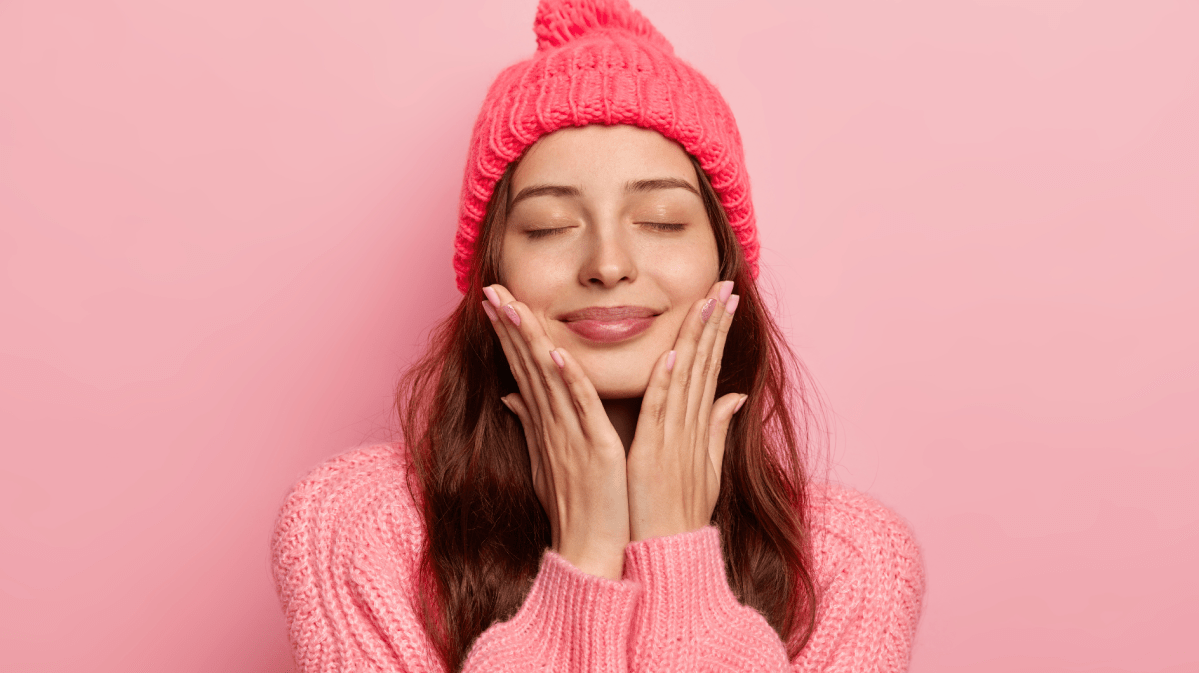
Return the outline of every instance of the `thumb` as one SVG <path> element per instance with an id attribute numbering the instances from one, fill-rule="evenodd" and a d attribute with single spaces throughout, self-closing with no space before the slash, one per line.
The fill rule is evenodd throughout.
<path id="1" fill-rule="evenodd" d="M 749 396 L 737 393 L 729 393 L 716 400 L 713 404 L 709 426 L 709 443 L 708 448 L 709 460 L 718 479 L 721 472 L 727 437 L 727 432 L 733 416 L 741 407 Z"/>
<path id="2" fill-rule="evenodd" d="M 517 416 L 520 421 L 525 434 L 531 458 L 536 461 L 540 459 L 540 452 L 537 448 L 535 442 L 536 434 L 530 413 L 520 393 L 512 393 L 500 398 L 507 408 Z"/>
<path id="3" fill-rule="evenodd" d="M 502 403 L 518 417 L 524 430 L 534 486 L 538 496 L 545 502 L 547 494 L 543 492 L 543 477 L 542 472 L 543 464 L 541 452 L 531 415 L 520 393 L 513 393 L 500 398 Z"/>

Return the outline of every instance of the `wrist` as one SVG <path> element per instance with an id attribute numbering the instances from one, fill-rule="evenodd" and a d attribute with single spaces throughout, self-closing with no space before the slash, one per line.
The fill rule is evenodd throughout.
<path id="1" fill-rule="evenodd" d="M 622 578 L 625 558 L 624 545 L 615 546 L 607 545 L 598 548 L 594 546 L 573 549 L 567 548 L 557 550 L 558 555 L 578 570 L 587 574 L 612 580 L 618 581 Z"/>
<path id="2" fill-rule="evenodd" d="M 667 537 L 697 531 L 711 524 L 712 507 L 704 507 L 697 503 L 687 503 L 680 494 L 644 493 L 630 487 L 630 520 L 629 525 L 630 541 L 639 542 L 655 538 Z"/>
<path id="3" fill-rule="evenodd" d="M 627 506 L 623 501 L 619 506 L 566 508 L 563 513 L 573 513 L 575 516 L 561 516 L 559 544 L 555 551 L 572 565 L 585 573 L 619 581 L 623 573 L 625 548 L 629 541 L 629 516 Z"/>
<path id="4" fill-rule="evenodd" d="M 706 521 L 701 523 L 687 522 L 682 517 L 669 518 L 661 516 L 657 516 L 642 522 L 631 522 L 630 537 L 630 542 L 642 542 L 650 539 L 667 537 L 697 531 L 710 524 Z"/>

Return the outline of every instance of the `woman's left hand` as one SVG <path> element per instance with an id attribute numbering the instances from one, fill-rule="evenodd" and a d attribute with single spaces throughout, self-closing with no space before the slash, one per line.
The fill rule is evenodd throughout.
<path id="1" fill-rule="evenodd" d="M 738 299 L 732 292 L 732 281 L 716 282 L 706 298 L 693 305 L 680 330 L 674 349 L 657 360 L 647 387 L 627 461 L 627 474 L 631 541 L 635 541 L 693 531 L 709 524 L 719 491 L 721 470 L 729 421 L 747 396 L 732 392 L 713 402 L 724 345 Z"/>

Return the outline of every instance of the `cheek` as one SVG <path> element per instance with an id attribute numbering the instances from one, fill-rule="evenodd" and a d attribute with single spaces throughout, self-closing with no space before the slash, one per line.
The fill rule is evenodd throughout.
<path id="1" fill-rule="evenodd" d="M 553 255 L 533 252 L 518 242 L 511 242 L 506 240 L 503 254 L 501 256 L 501 282 L 517 300 L 525 304 L 537 315 L 544 312 L 572 279 L 566 260 L 560 259 Z"/>
<path id="2" fill-rule="evenodd" d="M 708 246 L 699 246 L 687 251 L 678 251 L 659 255 L 656 275 L 659 283 L 671 298 L 672 307 L 685 312 L 693 302 L 698 301 L 706 295 L 719 278 L 719 258 L 714 245 Z"/>

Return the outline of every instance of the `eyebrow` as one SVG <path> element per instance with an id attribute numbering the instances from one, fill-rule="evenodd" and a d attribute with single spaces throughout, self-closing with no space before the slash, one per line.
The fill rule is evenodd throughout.
<path id="1" fill-rule="evenodd" d="M 541 185 L 532 185 L 521 190 L 517 194 L 510 202 L 508 208 L 510 210 L 523 199 L 541 196 L 572 197 L 576 197 L 581 195 L 581 190 L 573 186 L 553 185 L 543 184 Z"/>
<path id="2" fill-rule="evenodd" d="M 698 189 L 685 180 L 678 178 L 658 178 L 627 182 L 625 188 L 625 192 L 645 192 L 657 190 L 679 188 L 684 189 L 700 197 Z"/>
<path id="3" fill-rule="evenodd" d="M 625 191 L 629 193 L 637 193 L 676 188 L 684 189 L 700 197 L 698 189 L 685 180 L 678 178 L 657 178 L 626 182 Z M 510 210 L 521 200 L 538 196 L 577 197 L 581 195 L 581 190 L 574 186 L 541 184 L 528 186 L 519 191 L 511 201 L 508 206 Z"/>

